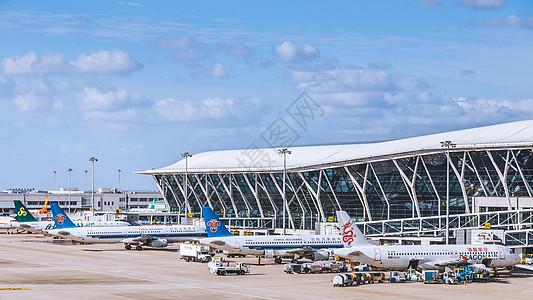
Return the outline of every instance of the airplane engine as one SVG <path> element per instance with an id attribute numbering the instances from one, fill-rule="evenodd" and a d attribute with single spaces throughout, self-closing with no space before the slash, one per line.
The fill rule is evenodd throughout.
<path id="1" fill-rule="evenodd" d="M 328 260 L 329 258 L 329 252 L 324 250 L 320 250 L 322 251 L 315 251 L 305 255 L 305 257 L 312 260 L 313 261 Z"/>
<path id="2" fill-rule="evenodd" d="M 490 273 L 490 268 L 483 264 L 473 264 L 469 266 L 475 273 L 482 273 L 486 274 Z"/>
<path id="3" fill-rule="evenodd" d="M 165 239 L 156 239 L 149 242 L 149 246 L 154 247 L 166 247 L 168 245 L 168 241 Z"/>
<path id="4" fill-rule="evenodd" d="M 273 258 L 275 255 L 274 250 L 270 249 L 265 249 L 265 258 Z"/>

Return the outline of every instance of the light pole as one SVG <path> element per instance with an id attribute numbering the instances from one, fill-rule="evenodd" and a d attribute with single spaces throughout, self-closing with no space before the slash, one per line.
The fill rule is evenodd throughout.
<path id="1" fill-rule="evenodd" d="M 118 169 L 118 190 L 120 193 L 120 179 L 121 169 Z"/>
<path id="2" fill-rule="evenodd" d="M 94 157 L 90 157 L 89 160 L 90 161 L 92 162 L 92 184 L 91 201 L 91 212 L 92 210 L 94 215 L 94 163 L 99 160 L 98 159 Z"/>
<path id="3" fill-rule="evenodd" d="M 88 170 L 84 170 L 85 176 L 85 191 L 87 191 L 87 176 Z"/>
<path id="4" fill-rule="evenodd" d="M 439 142 L 441 143 L 441 147 L 445 147 L 447 148 L 446 152 L 447 162 L 447 172 L 446 170 L 447 175 L 446 192 L 446 243 L 448 246 L 449 242 L 449 205 L 450 201 L 449 186 L 449 175 L 450 161 L 451 163 L 449 152 L 451 146 L 453 148 L 457 145 L 455 144 L 448 140 L 449 141 Z"/>
<path id="5" fill-rule="evenodd" d="M 286 222 L 285 218 L 286 212 L 286 163 L 287 154 L 291 154 L 291 151 L 286 148 L 282 148 L 284 149 L 278 149 L 278 154 L 283 154 L 283 185 L 282 189 L 283 189 L 282 193 L 283 201 L 283 222 L 282 220 L 283 226 L 283 233 L 285 236 L 286 232 Z"/>
<path id="6" fill-rule="evenodd" d="M 56 183 L 56 171 L 53 171 L 54 183 L 54 190 L 57 190 Z"/>
<path id="7" fill-rule="evenodd" d="M 70 207 L 71 203 L 71 174 L 72 168 L 68 168 L 67 170 L 69 175 L 69 194 L 68 192 L 69 198 L 69 204 L 68 206 L 69 210 L 69 214 L 71 211 Z"/>
<path id="8" fill-rule="evenodd" d="M 188 158 L 193 156 L 188 152 L 183 152 L 185 153 L 181 153 L 181 157 L 185 157 L 185 165 L 186 163 L 185 170 L 184 191 L 185 201 L 187 207 L 188 213 L 191 213 L 190 204 L 189 206 L 187 191 L 188 172 Z"/>

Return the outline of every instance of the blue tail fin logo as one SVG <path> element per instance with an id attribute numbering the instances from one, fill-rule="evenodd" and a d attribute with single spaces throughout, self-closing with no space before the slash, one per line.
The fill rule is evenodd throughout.
<path id="1" fill-rule="evenodd" d="M 202 207 L 202 212 L 207 231 L 208 237 L 216 237 L 233 236 L 228 230 L 225 226 L 216 215 L 213 210 L 209 207 Z"/>
<path id="2" fill-rule="evenodd" d="M 57 229 L 73 228 L 77 227 L 71 220 L 64 212 L 56 203 L 52 203 L 51 206 L 54 220 L 56 228 Z"/>

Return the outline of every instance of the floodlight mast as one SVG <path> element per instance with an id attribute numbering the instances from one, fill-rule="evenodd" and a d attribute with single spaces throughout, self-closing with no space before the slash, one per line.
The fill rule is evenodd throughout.
<path id="1" fill-rule="evenodd" d="M 94 215 L 94 165 L 98 160 L 98 159 L 94 157 L 90 157 L 89 160 L 91 163 L 92 161 L 92 183 L 91 200 L 91 212 L 92 210 Z"/>
<path id="2" fill-rule="evenodd" d="M 181 157 L 184 157 L 185 159 L 185 171 L 184 190 L 184 198 L 186 205 L 187 213 L 191 213 L 191 210 L 190 205 L 188 201 L 187 184 L 188 178 L 188 158 L 193 156 L 192 155 L 192 154 L 188 152 L 183 152 L 185 153 L 181 153 Z"/>

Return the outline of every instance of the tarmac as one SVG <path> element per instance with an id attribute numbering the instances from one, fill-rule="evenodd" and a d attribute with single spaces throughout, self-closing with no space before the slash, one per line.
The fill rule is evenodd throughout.
<path id="1" fill-rule="evenodd" d="M 0 234 L 0 299 L 209 299 L 346 299 L 350 298 L 369 299 L 449 299 L 454 296 L 463 299 L 531 299 L 533 292 L 533 277 L 506 275 L 487 283 L 473 283 L 453 285 L 416 283 L 380 283 L 346 287 L 334 287 L 330 281 L 336 275 L 331 273 L 311 274 L 284 274 L 282 265 L 275 264 L 272 259 L 261 259 L 261 265 L 257 265 L 257 258 L 251 257 L 230 259 L 251 263 L 250 274 L 218 276 L 210 274 L 206 264 L 182 261 L 179 257 L 178 245 L 154 249 L 146 248 L 142 251 L 127 250 L 120 244 L 77 245 L 38 235 L 22 234 Z"/>

